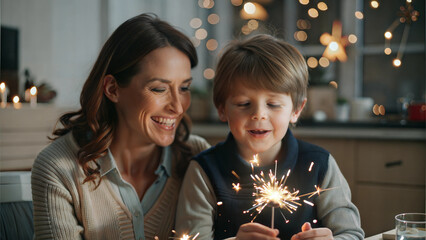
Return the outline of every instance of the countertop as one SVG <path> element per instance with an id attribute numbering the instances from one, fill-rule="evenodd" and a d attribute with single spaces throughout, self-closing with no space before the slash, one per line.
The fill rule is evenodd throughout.
<path id="1" fill-rule="evenodd" d="M 396 230 L 394 229 L 387 231 L 383 233 L 378 234 L 376 235 L 365 238 L 365 240 L 394 240 L 395 238 Z"/>
<path id="2" fill-rule="evenodd" d="M 368 122 L 337 122 L 331 121 L 325 122 L 301 121 L 294 127 L 290 127 L 295 136 L 305 137 L 338 138 L 365 139 L 376 139 L 399 140 L 426 140 L 426 122 L 408 122 L 404 124 L 397 122 L 372 121 Z M 192 133 L 206 137 L 223 137 L 227 135 L 229 131 L 229 129 L 226 123 L 216 122 L 205 122 L 201 123 L 193 123 Z"/>

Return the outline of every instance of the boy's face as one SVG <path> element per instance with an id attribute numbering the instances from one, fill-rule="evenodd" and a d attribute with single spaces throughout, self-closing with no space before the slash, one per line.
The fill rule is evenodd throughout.
<path id="1" fill-rule="evenodd" d="M 254 154 L 259 153 L 262 160 L 262 155 L 272 158 L 276 158 L 281 148 L 281 141 L 287 131 L 289 123 L 295 123 L 299 116 L 303 107 L 297 111 L 293 111 L 293 104 L 290 94 L 278 93 L 268 90 L 250 88 L 246 85 L 242 84 L 245 79 L 238 79 L 230 95 L 223 106 L 218 109 L 219 116 L 222 121 L 227 122 L 238 146 L 239 154 L 246 160 L 251 159 Z M 269 159 L 270 162 L 275 159 Z"/>

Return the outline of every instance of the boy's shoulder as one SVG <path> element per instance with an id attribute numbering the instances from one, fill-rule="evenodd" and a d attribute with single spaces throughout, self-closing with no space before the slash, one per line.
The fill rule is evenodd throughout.
<path id="1" fill-rule="evenodd" d="M 299 152 L 302 153 L 312 153 L 323 154 L 327 154 L 328 156 L 329 152 L 327 150 L 317 145 L 301 140 L 297 139 L 299 148 Z"/>
<path id="2" fill-rule="evenodd" d="M 205 150 L 194 156 L 193 159 L 199 162 L 204 160 L 215 159 L 221 158 L 221 154 L 224 153 L 223 148 L 224 142 L 220 142 L 220 143 Z"/>
<path id="3" fill-rule="evenodd" d="M 319 162 L 320 161 L 325 163 L 328 162 L 330 154 L 327 150 L 317 145 L 301 140 L 297 139 L 298 145 L 298 155 L 299 161 L 303 159 L 305 159 L 311 161 Z"/>

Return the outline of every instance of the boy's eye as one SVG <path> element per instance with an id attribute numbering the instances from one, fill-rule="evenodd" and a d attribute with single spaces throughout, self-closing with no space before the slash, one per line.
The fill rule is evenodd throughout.
<path id="1" fill-rule="evenodd" d="M 239 107 L 246 107 L 250 105 L 250 102 L 243 102 L 235 104 Z"/>
<path id="2" fill-rule="evenodd" d="M 280 104 L 276 103 L 268 103 L 268 106 L 272 108 L 277 108 L 281 106 Z"/>

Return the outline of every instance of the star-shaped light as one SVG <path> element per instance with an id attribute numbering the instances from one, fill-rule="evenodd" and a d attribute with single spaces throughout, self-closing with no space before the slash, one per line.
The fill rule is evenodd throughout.
<path id="1" fill-rule="evenodd" d="M 338 60 L 342 62 L 346 61 L 347 59 L 345 48 L 349 43 L 347 36 L 342 36 L 342 25 L 340 21 L 334 21 L 333 24 L 332 30 L 332 34 L 327 33 L 323 33 L 320 38 L 320 43 L 327 47 L 326 48 L 323 54 L 323 57 L 325 57 L 331 61 L 335 61 Z"/>

